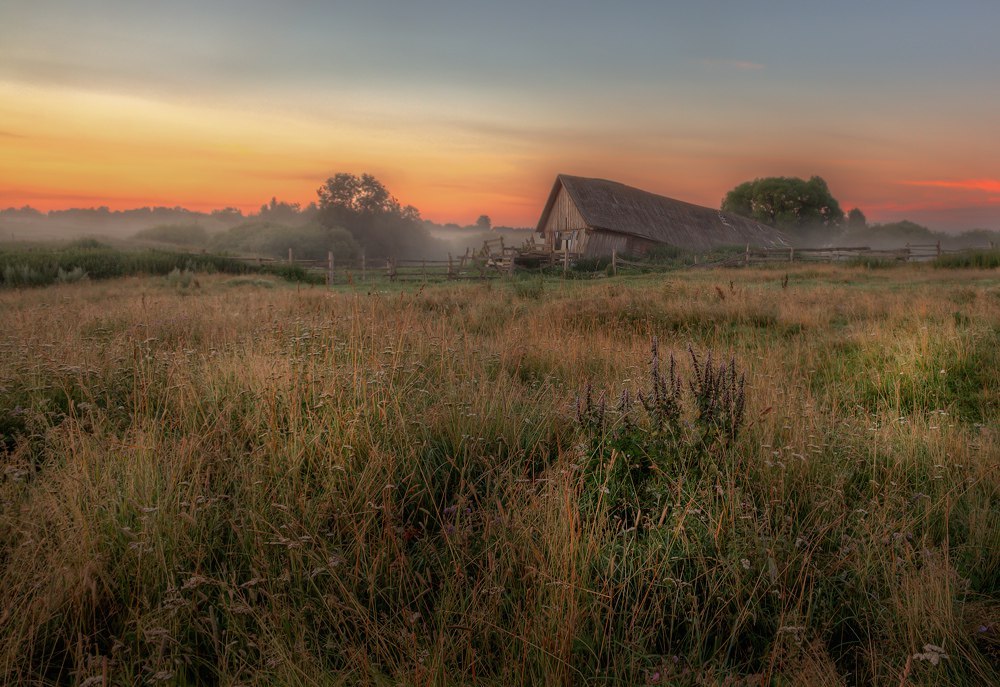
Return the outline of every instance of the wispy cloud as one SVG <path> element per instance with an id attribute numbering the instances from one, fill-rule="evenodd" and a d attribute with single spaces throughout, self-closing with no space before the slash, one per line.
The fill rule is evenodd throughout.
<path id="1" fill-rule="evenodd" d="M 702 59 L 701 64 L 707 67 L 733 69 L 740 71 L 753 71 L 766 69 L 764 64 L 741 60 L 707 59 Z"/>
<path id="2" fill-rule="evenodd" d="M 996 179 L 968 179 L 964 180 L 913 180 L 900 182 L 905 185 L 912 186 L 951 189 L 970 191 L 977 191 L 989 193 L 1000 193 L 1000 180 Z"/>

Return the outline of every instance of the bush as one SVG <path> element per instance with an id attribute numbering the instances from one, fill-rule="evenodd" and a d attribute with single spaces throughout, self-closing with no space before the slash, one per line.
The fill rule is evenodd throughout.
<path id="1" fill-rule="evenodd" d="M 295 258 L 311 260 L 326 260 L 328 251 L 333 252 L 337 260 L 355 260 L 360 254 L 360 247 L 348 231 L 340 228 L 330 228 L 314 223 L 295 227 L 266 222 L 253 222 L 240 225 L 218 235 L 211 242 L 212 250 L 232 254 L 244 254 L 286 258 L 290 247 Z"/>
<path id="2" fill-rule="evenodd" d="M 60 283 L 75 283 L 87 279 L 87 274 L 81 267 L 77 266 L 69 270 L 65 270 L 60 267 L 57 272 L 57 281 Z"/>
<path id="3" fill-rule="evenodd" d="M 188 288 L 193 283 L 198 284 L 194 279 L 194 275 L 190 270 L 177 268 L 175 267 L 166 277 L 166 282 L 172 286 L 183 288 Z"/>
<path id="4" fill-rule="evenodd" d="M 51 282 L 42 272 L 27 264 L 8 264 L 3 266 L 2 279 L 2 284 L 13 287 L 34 286 L 43 285 Z"/>
<path id="5" fill-rule="evenodd" d="M 208 233 L 204 228 L 198 225 L 184 225 L 170 224 L 156 226 L 139 231 L 134 235 L 135 239 L 180 245 L 202 246 L 208 244 Z"/>

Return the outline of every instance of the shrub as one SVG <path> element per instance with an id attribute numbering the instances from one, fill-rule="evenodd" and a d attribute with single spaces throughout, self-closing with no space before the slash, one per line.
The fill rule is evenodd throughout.
<path id="1" fill-rule="evenodd" d="M 233 254 L 246 254 L 285 258 L 291 248 L 296 258 L 312 260 L 326 260 L 328 251 L 332 251 L 338 260 L 353 260 L 360 255 L 360 247 L 348 231 L 343 229 L 326 227 L 315 223 L 311 223 L 296 227 L 267 222 L 252 222 L 237 226 L 214 237 L 210 243 L 213 250 Z"/>
<path id="2" fill-rule="evenodd" d="M 3 266 L 2 283 L 5 285 L 14 287 L 35 286 L 51 283 L 42 272 L 27 264 L 8 264 Z"/>
<path id="3" fill-rule="evenodd" d="M 181 288 L 188 288 L 192 283 L 194 276 L 192 272 L 186 268 L 182 269 L 176 267 L 166 276 L 166 280 L 169 285 Z"/>
<path id="4" fill-rule="evenodd" d="M 57 281 L 60 283 L 75 283 L 87 279 L 87 274 L 82 267 L 77 266 L 67 270 L 65 270 L 60 267 L 57 272 Z"/>
<path id="5" fill-rule="evenodd" d="M 186 245 L 201 246 L 208 243 L 208 233 L 201 225 L 192 224 L 186 225 L 170 224 L 156 226 L 139 231 L 134 235 L 134 239 L 153 241 L 178 245 Z"/>

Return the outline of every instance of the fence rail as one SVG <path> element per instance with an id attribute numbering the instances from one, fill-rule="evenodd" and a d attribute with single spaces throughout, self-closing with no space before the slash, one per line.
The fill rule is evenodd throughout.
<path id="1" fill-rule="evenodd" d="M 324 275 L 326 284 L 363 282 L 386 278 L 392 281 L 435 281 L 473 279 L 484 279 L 494 275 L 513 272 L 514 257 L 509 247 L 503 255 L 467 252 L 457 257 L 451 256 L 447 259 L 421 259 L 411 258 L 371 259 L 364 257 L 338 260 L 331 251 L 325 260 L 296 258 L 293 249 L 289 249 L 287 258 L 256 256 L 232 256 L 232 258 L 249 265 L 266 266 L 284 266 L 300 268 L 310 273 Z"/>
<path id="2" fill-rule="evenodd" d="M 811 261 L 824 262 L 834 262 L 860 260 L 881 260 L 907 262 L 917 262 L 934 260 L 946 254 L 956 254 L 966 252 L 971 249 L 942 249 L 940 242 L 929 244 L 908 244 L 896 249 L 873 248 L 866 246 L 854 246 L 811 248 L 753 248 L 748 245 L 742 258 L 744 263 Z"/>
<path id="3" fill-rule="evenodd" d="M 331 251 L 325 260 L 296 258 L 291 248 L 286 258 L 234 255 L 234 259 L 253 265 L 293 266 L 314 274 L 324 275 L 327 284 L 364 282 L 385 279 L 392 281 L 438 281 L 480 279 L 513 273 L 521 261 L 545 267 L 561 267 L 564 275 L 582 259 L 584 255 L 562 251 L 549 251 L 543 255 L 537 250 L 522 251 L 503 245 L 501 240 L 486 241 L 482 250 L 446 259 L 371 259 L 364 257 L 339 260 Z M 814 248 L 756 248 L 748 245 L 743 252 L 713 259 L 710 255 L 694 256 L 694 267 L 717 267 L 773 263 L 877 261 L 904 262 L 920 262 L 931 261 L 944 255 L 964 253 L 974 249 L 942 249 L 940 243 L 908 244 L 900 248 L 884 249 L 865 246 L 845 246 Z M 620 268 L 653 271 L 675 268 L 674 266 L 623 258 L 615 252 L 610 259 L 610 274 L 617 275 Z"/>

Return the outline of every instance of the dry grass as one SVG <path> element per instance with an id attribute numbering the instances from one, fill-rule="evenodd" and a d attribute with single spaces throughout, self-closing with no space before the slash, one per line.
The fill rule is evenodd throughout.
<path id="1" fill-rule="evenodd" d="M 12 684 L 169 684 L 984 684 L 998 680 L 1000 648 L 1000 491 L 997 478 L 1000 399 L 1000 291 L 994 273 L 906 268 L 876 271 L 820 266 L 781 270 L 704 271 L 581 284 L 555 281 L 429 287 L 415 292 L 328 291 L 266 282 L 199 276 L 200 289 L 179 289 L 161 278 L 78 284 L 0 294 L 0 678 Z M 653 465 L 636 503 L 615 512 L 592 478 L 616 473 L 607 461 L 632 459 L 574 421 L 573 400 L 588 383 L 612 397 L 647 384 L 650 337 L 678 356 L 683 377 L 692 373 L 686 347 L 734 358 L 747 375 L 746 423 L 734 444 L 697 445 L 696 469 L 680 468 L 686 444 L 658 444 L 641 424 L 625 439 Z M 925 645 L 940 647 L 948 658 L 926 659 Z"/>

